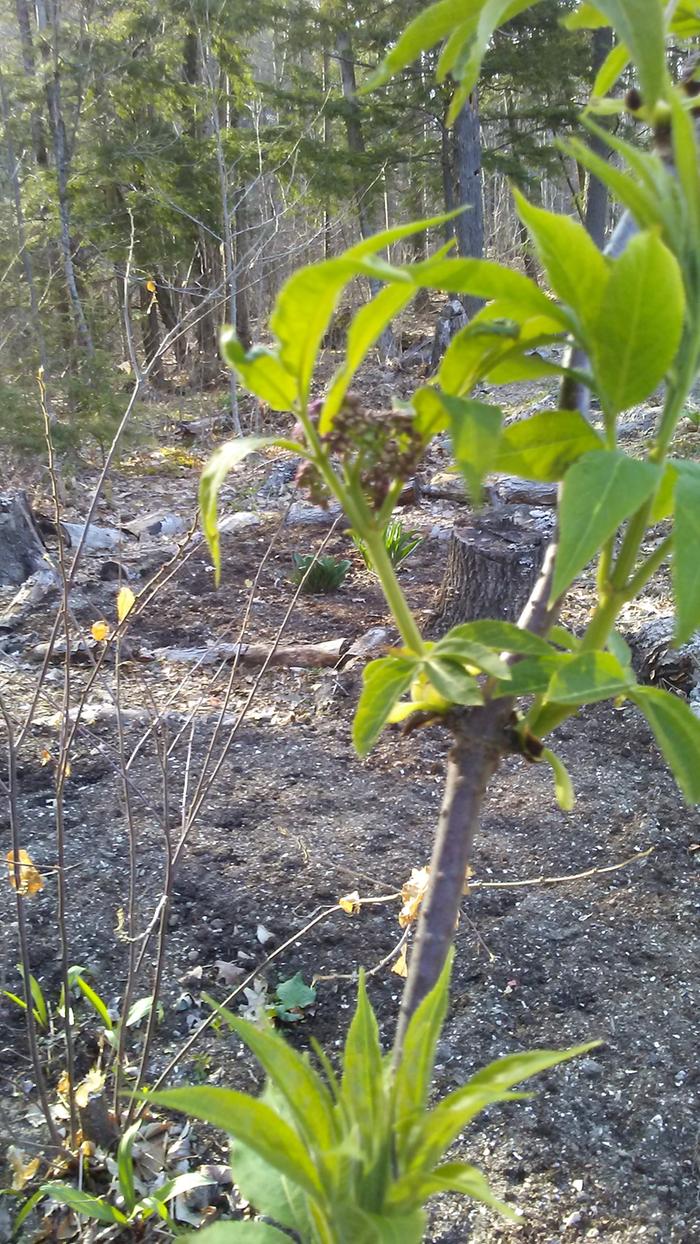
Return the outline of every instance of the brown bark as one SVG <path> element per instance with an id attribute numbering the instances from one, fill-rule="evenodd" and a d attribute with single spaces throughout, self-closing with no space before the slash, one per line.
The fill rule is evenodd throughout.
<path id="1" fill-rule="evenodd" d="M 434 617 L 431 622 L 431 633 L 442 635 L 453 626 L 476 619 L 491 618 L 514 621 L 524 606 L 538 578 L 545 550 L 546 539 L 541 530 L 524 528 L 515 522 L 516 509 L 504 509 L 475 518 L 469 526 L 455 528 L 450 539 L 446 568 Z"/>
<path id="2" fill-rule="evenodd" d="M 348 31 L 344 29 L 337 33 L 337 47 L 341 73 L 342 88 L 346 106 L 345 119 L 348 148 L 351 154 L 358 157 L 356 164 L 361 165 L 366 150 L 362 125 L 360 108 L 356 93 L 356 81 L 351 39 Z M 355 203 L 361 236 L 364 240 L 373 233 L 369 212 L 366 205 L 364 194 L 365 187 L 355 178 L 356 186 Z M 395 346 L 391 326 L 386 326 L 377 344 L 380 357 L 385 360 L 395 353 Z M 370 279 L 369 283 L 372 296 L 376 295 L 380 288 L 380 282 Z"/>
<path id="3" fill-rule="evenodd" d="M 141 329 L 143 346 L 149 381 L 154 387 L 162 385 L 164 377 L 162 356 L 159 351 L 161 343 L 157 301 L 156 297 L 143 283 L 140 287 L 141 323 Z"/>
<path id="4" fill-rule="evenodd" d="M 52 66 L 47 70 L 46 92 L 57 189 L 59 224 L 59 241 L 64 271 L 65 282 L 78 341 L 88 355 L 94 354 L 94 345 L 83 307 L 76 279 L 71 239 L 68 185 L 70 166 L 70 158 L 61 101 L 61 84 L 57 44 L 58 32 L 48 21 L 45 0 L 36 0 L 38 28 L 46 45 L 46 53 L 52 57 Z"/>
<path id="5" fill-rule="evenodd" d="M 22 585 L 42 564 L 45 550 L 37 530 L 29 501 L 23 492 L 8 496 L 0 496 L 0 585 Z"/>

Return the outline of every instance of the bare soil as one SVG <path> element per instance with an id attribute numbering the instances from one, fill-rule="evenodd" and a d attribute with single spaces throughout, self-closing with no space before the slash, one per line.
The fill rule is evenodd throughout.
<path id="1" fill-rule="evenodd" d="M 643 721 L 633 707 L 585 709 L 556 733 L 554 745 L 571 771 L 578 798 L 572 815 L 557 810 L 548 769 L 516 760 L 506 762 L 491 786 L 460 926 L 450 1011 L 439 1049 L 435 1094 L 450 1090 L 492 1058 L 538 1046 L 562 1047 L 598 1038 L 603 1044 L 591 1054 L 539 1078 L 533 1099 L 489 1111 L 460 1139 L 455 1153 L 485 1170 L 496 1191 L 523 1213 L 515 1228 L 457 1197 L 433 1202 L 429 1241 L 496 1241 L 691 1244 L 700 1239 L 697 1019 L 700 1003 L 700 815 L 685 807 Z M 447 737 L 437 728 L 403 738 L 391 727 L 365 763 L 354 755 L 349 734 L 361 671 L 275 670 L 266 675 L 244 723 L 225 752 L 215 787 L 207 794 L 176 871 L 162 1001 L 164 1010 L 149 1070 L 152 1082 L 206 1012 L 201 990 L 223 999 L 217 960 L 253 968 L 320 911 L 353 889 L 368 897 L 398 892 L 413 868 L 428 862 L 440 797 Z M 89 967 L 100 994 L 111 1002 L 125 985 L 126 948 L 118 930 L 128 888 L 127 834 L 115 718 L 97 714 L 79 732 L 66 803 L 70 959 Z M 167 794 L 173 840 L 178 838 L 183 785 L 197 782 L 229 676 L 126 656 L 122 674 L 127 748 L 133 748 L 156 709 L 167 709 L 167 724 L 140 751 L 131 772 L 142 928 L 155 910 L 163 874 L 163 781 L 157 748 L 171 747 Z M 350 917 L 335 911 L 263 970 L 271 986 L 299 971 L 318 984 L 317 1006 L 291 1036 L 303 1046 L 315 1035 L 333 1058 L 342 1042 L 354 1001 L 353 972 L 390 960 L 369 982 L 383 1037 L 390 1043 L 402 984 L 389 968 L 400 933 L 395 900 Z M 129 643 L 150 649 L 235 637 L 258 563 L 277 519 L 264 517 L 261 525 L 223 540 L 223 577 L 218 589 L 201 544 L 130 630 Z M 33 968 L 48 998 L 59 994 L 52 765 L 41 765 L 41 752 L 54 749 L 63 673 L 55 669 L 20 761 L 19 808 L 25 845 L 46 879 L 46 889 L 27 904 Z M 285 634 L 305 642 L 356 636 L 388 621 L 380 592 L 345 535 L 333 535 L 327 551 L 352 558 L 353 572 L 335 595 L 300 598 Z M 20 1011 L 4 1000 L 0 1005 L 0 1071 L 7 1110 L 0 1139 L 32 1153 L 40 1143 L 28 1117 L 35 1100 Z M 262 575 L 250 612 L 249 639 L 270 641 L 291 599 L 291 552 L 311 550 L 321 537 L 313 528 L 285 527 Z M 426 537 L 401 576 L 410 602 L 427 618 L 436 600 L 454 508 L 446 504 L 408 511 L 403 520 Z M 250 1059 L 230 1037 L 209 1029 L 175 1069 L 177 1083 L 205 1078 L 249 1089 L 260 1081 Z M 37 666 L 29 649 L 51 629 L 49 607 L 3 645 L 3 692 L 18 718 L 29 700 Z M 98 580 L 99 560 L 86 559 L 75 611 L 81 626 L 114 616 L 115 585 Z M 142 481 L 142 506 L 186 512 L 195 497 L 195 469 Z M 229 506 L 248 509 L 272 462 L 262 456 L 235 476 L 226 495 Z M 17 989 L 14 913 L 8 888 L 1 909 L 6 988 Z M 100 521 L 126 513 L 135 482 L 122 473 Z M 167 548 L 126 551 L 136 592 L 146 577 L 144 562 L 167 558 Z M 79 1071 L 88 1071 L 96 1052 L 87 1017 L 78 1042 Z M 245 669 L 235 676 L 227 712 L 236 713 L 255 674 Z M 668 603 L 663 575 L 638 610 L 645 617 Z M 588 598 L 585 578 L 573 596 L 566 624 L 579 625 Z M 107 706 L 115 675 L 111 665 L 87 700 Z M 62 1070 L 59 1042 L 50 1047 L 52 1085 Z M 202 1151 L 217 1156 L 224 1147 L 201 1131 Z M 74 696 L 85 683 L 87 668 L 75 667 Z M 152 953 L 145 965 L 138 992 L 147 993 Z M 0 821 L 4 852 L 10 848 L 7 819 Z M 259 924 L 274 936 L 263 949 Z M 614 872 L 593 871 L 632 860 Z M 195 730 L 185 723 L 196 706 Z"/>

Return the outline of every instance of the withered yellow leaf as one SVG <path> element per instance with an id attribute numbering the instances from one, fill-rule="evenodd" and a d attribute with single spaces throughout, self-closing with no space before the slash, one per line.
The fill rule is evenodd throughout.
<path id="1" fill-rule="evenodd" d="M 28 1161 L 25 1153 L 14 1145 L 10 1145 L 7 1150 L 7 1157 L 13 1174 L 12 1181 L 12 1189 L 19 1192 L 36 1173 L 40 1164 L 40 1158 L 36 1157 Z"/>
<path id="2" fill-rule="evenodd" d="M 56 1090 L 59 1095 L 65 1097 L 69 1094 L 70 1088 L 70 1080 L 67 1072 L 65 1069 L 59 1078 L 56 1086 Z"/>
<path id="3" fill-rule="evenodd" d="M 156 293 L 156 283 L 150 278 L 146 283 L 146 289 L 151 293 Z"/>
<path id="4" fill-rule="evenodd" d="M 16 858 L 13 851 L 8 852 L 6 856 L 8 866 L 10 886 L 17 891 L 24 896 L 31 896 L 43 890 L 44 883 L 40 873 L 25 850 L 20 850 Z M 19 880 L 16 874 L 19 870 Z"/>
<path id="5" fill-rule="evenodd" d="M 93 623 L 91 627 L 91 633 L 93 638 L 98 642 L 102 642 L 108 638 L 110 631 L 107 622 L 103 620 L 100 620 Z"/>
<path id="6" fill-rule="evenodd" d="M 407 957 L 407 948 L 405 944 L 401 950 L 398 958 L 392 966 L 391 971 L 395 974 L 402 978 L 406 978 L 408 974 Z"/>
<path id="7" fill-rule="evenodd" d="M 132 590 L 128 586 L 123 586 L 119 591 L 117 598 L 117 616 L 119 623 L 123 622 L 131 610 L 135 602 L 135 596 Z"/>
<path id="8" fill-rule="evenodd" d="M 40 760 L 42 767 L 43 767 L 52 762 L 53 757 L 48 749 L 44 748 L 40 755 Z"/>
<path id="9" fill-rule="evenodd" d="M 100 1093 L 104 1087 L 106 1077 L 104 1072 L 100 1070 L 97 1066 L 93 1066 L 78 1086 L 75 1093 L 75 1100 L 76 1104 L 80 1109 L 84 1109 L 88 1104 L 90 1097 Z"/>
<path id="10" fill-rule="evenodd" d="M 359 913 L 361 909 L 360 897 L 358 890 L 338 898 L 338 905 L 347 915 L 354 915 Z"/>
<path id="11" fill-rule="evenodd" d="M 403 903 L 398 919 L 401 927 L 405 928 L 416 920 L 427 889 L 429 878 L 429 867 L 424 867 L 419 869 L 414 868 L 407 883 L 402 888 L 401 895 Z"/>

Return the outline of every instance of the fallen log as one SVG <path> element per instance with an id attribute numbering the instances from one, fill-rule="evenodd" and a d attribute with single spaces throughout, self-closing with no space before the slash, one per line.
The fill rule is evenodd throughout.
<path id="1" fill-rule="evenodd" d="M 207 666 L 224 662 L 229 663 L 237 659 L 242 666 L 262 666 L 269 658 L 270 644 L 244 644 L 218 643 L 207 647 L 193 648 L 161 647 L 148 654 L 160 661 Z M 269 665 L 277 667 L 334 667 L 350 648 L 350 640 L 342 638 L 315 644 L 296 644 L 278 647 L 269 660 Z"/>

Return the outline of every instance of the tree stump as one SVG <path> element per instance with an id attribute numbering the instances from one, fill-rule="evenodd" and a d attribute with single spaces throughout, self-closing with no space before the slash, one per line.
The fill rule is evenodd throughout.
<path id="1" fill-rule="evenodd" d="M 44 549 L 33 518 L 31 507 L 25 494 L 20 492 L 12 495 L 0 495 L 0 586 L 21 585 L 38 569 L 42 562 Z"/>
<path id="2" fill-rule="evenodd" d="M 452 533 L 448 549 L 447 564 L 436 609 L 429 625 L 430 634 L 441 636 L 454 626 L 465 622 L 488 617 L 515 622 L 526 602 L 538 578 L 549 536 L 548 532 L 527 522 L 527 517 L 517 506 L 489 512 L 475 517 L 469 525 L 456 527 Z"/>

